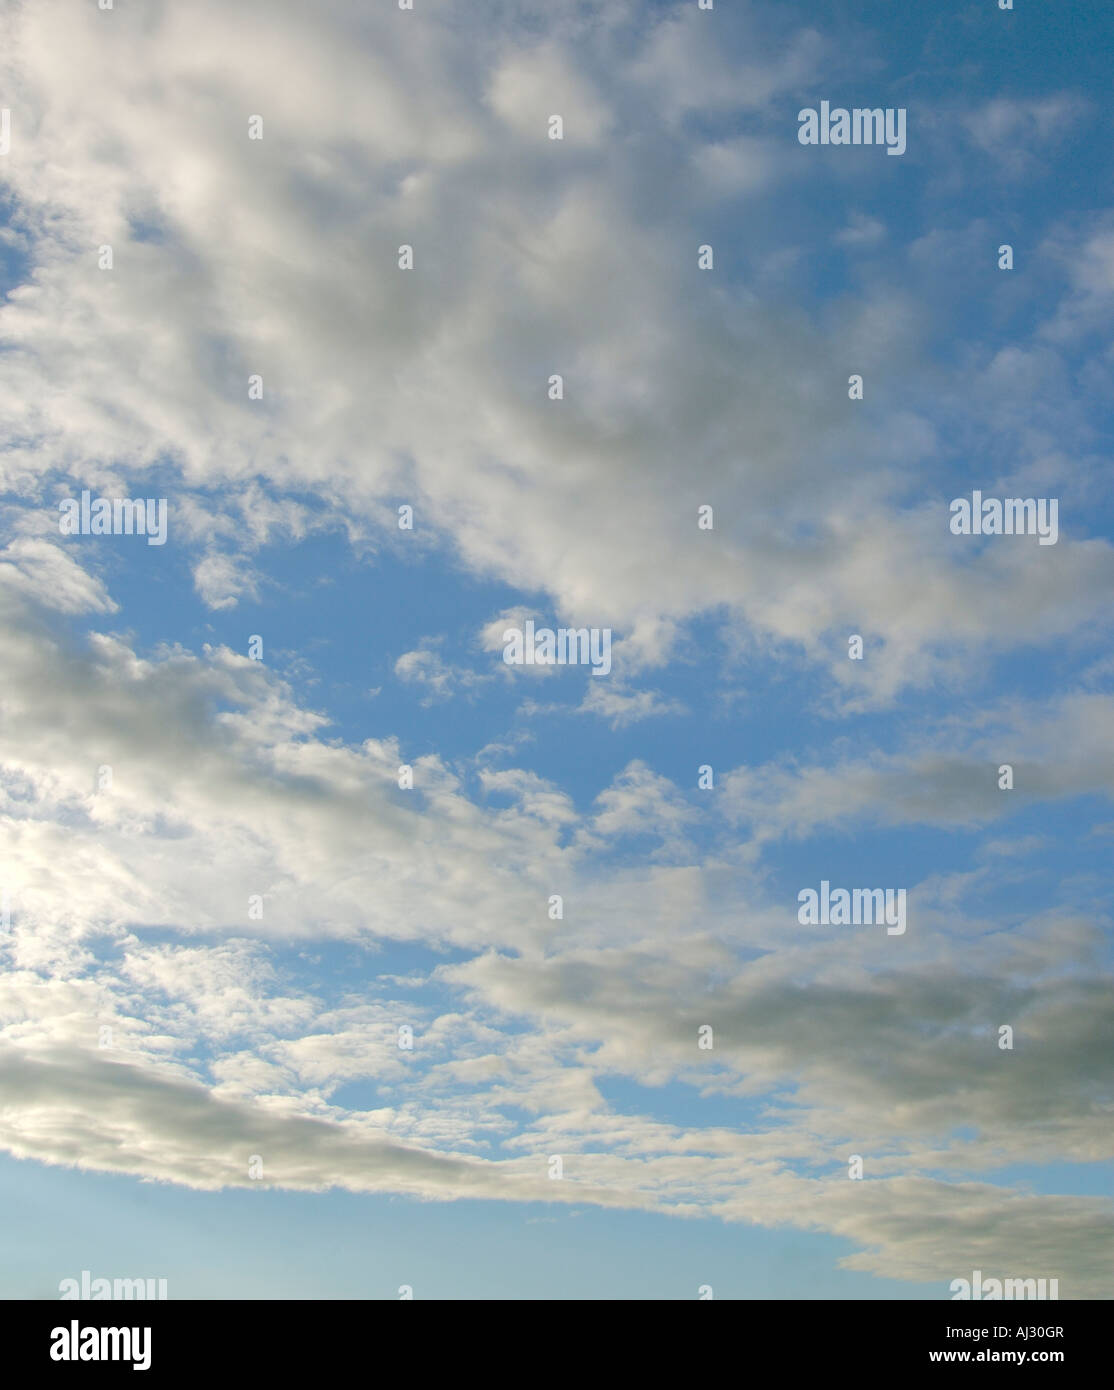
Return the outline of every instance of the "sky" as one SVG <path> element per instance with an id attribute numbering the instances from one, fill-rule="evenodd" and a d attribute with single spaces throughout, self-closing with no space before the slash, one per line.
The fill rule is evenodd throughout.
<path id="1" fill-rule="evenodd" d="M 0 619 L 0 888 L 0 1297 L 55 1299 L 67 1277 L 165 1278 L 170 1298 L 936 1299 L 970 1275 L 1058 1279 L 1060 1298 L 1109 1298 L 1114 1257 L 1114 972 L 1111 958 L 1114 744 L 1112 421 L 1114 272 L 1108 6 L 940 0 L 939 4 L 460 0 L 98 4 L 34 0 L 0 17 Z M 527 623 L 610 633 L 611 668 L 508 664 L 505 634 Z M 906 148 L 800 142 L 801 114 L 822 104 L 905 112 Z M 956 534 L 951 503 L 974 494 L 1056 503 L 1057 536 Z M 166 536 L 71 533 L 63 516 L 81 496 L 165 501 Z M 809 920 L 801 896 L 822 886 L 902 894 L 902 927 Z"/>

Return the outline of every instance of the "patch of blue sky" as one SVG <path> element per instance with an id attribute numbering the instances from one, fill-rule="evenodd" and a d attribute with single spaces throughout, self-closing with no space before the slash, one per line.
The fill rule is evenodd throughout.
<path id="1" fill-rule="evenodd" d="M 1015 1163 L 988 1171 L 982 1170 L 976 1175 L 980 1180 L 1036 1194 L 1110 1198 L 1114 1196 L 1114 1162 L 1105 1161 L 1070 1163 L 1060 1161 L 1045 1164 Z"/>
<path id="2" fill-rule="evenodd" d="M 738 1085 L 738 1079 L 715 1074 L 714 1053 L 696 1055 L 708 1058 L 709 1076 L 705 1084 L 695 1079 L 690 1083 L 671 1081 L 659 1086 L 644 1085 L 625 1075 L 609 1074 L 596 1077 L 596 1087 L 614 1114 L 645 1118 L 687 1129 L 722 1129 L 741 1134 L 761 1134 L 776 1130 L 787 1122 L 771 1110 L 771 1105 L 784 1103 L 780 1093 L 742 1096 L 725 1094 L 714 1086 L 717 1080 L 724 1086 Z M 698 1061 L 693 1071 L 700 1070 Z"/>

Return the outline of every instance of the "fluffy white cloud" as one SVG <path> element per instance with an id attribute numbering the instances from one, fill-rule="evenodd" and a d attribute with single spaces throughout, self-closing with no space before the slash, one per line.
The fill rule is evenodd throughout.
<path id="1" fill-rule="evenodd" d="M 191 532 L 199 593 L 218 609 L 256 591 L 250 556 L 278 526 L 301 535 L 308 521 L 286 493 L 312 491 L 323 523 L 392 545 L 393 500 L 402 494 L 472 569 L 551 596 L 560 619 L 613 628 L 658 660 L 691 616 L 726 607 L 764 638 L 790 643 L 843 682 L 853 679 L 835 647 L 851 623 L 882 645 L 882 674 L 856 697 L 886 702 L 907 684 L 959 678 L 965 653 L 1065 635 L 1087 620 L 1114 575 L 1109 546 L 1079 541 L 1070 515 L 1060 544 L 1029 564 L 1004 547 L 976 561 L 942 524 L 933 421 L 922 392 L 889 388 L 928 374 L 920 343 L 929 310 L 889 287 L 867 292 L 832 317 L 770 313 L 747 282 L 794 248 L 719 244 L 714 274 L 695 269 L 702 221 L 742 189 L 761 201 L 775 184 L 761 140 L 691 142 L 678 123 L 687 110 L 751 111 L 782 139 L 780 100 L 812 77 L 823 44 L 814 32 L 767 33 L 741 17 L 729 26 L 747 63 L 721 53 L 699 12 L 639 21 L 625 6 L 602 18 L 579 13 L 540 37 L 527 26 L 456 28 L 437 10 L 355 16 L 350 6 L 216 5 L 105 15 L 46 1 L 9 15 L 6 79 L 15 119 L 8 173 L 34 275 L 0 311 L 13 387 L 0 407 L 14 445 L 0 462 L 7 484 L 32 499 L 61 478 L 88 485 L 161 459 L 178 467 L 172 508 L 188 516 L 200 486 L 231 517 L 204 536 Z M 1027 121 L 1051 136 L 1073 115 L 1062 100 L 992 106 L 973 128 L 986 140 Z M 638 189 L 677 180 L 671 202 L 648 216 Z M 870 409 L 847 402 L 850 369 L 867 374 Z M 633 149 L 624 134 L 635 113 L 656 135 Z M 549 141 L 545 119 L 564 104 L 569 136 Z M 716 507 L 716 531 L 697 531 L 696 506 Z M 549 373 L 565 376 L 565 400 L 546 399 Z M 398 270 L 400 244 L 414 246 L 415 270 Z M 114 270 L 98 270 L 97 247 L 113 246 Z M 248 399 L 250 375 L 263 376 L 264 399 Z M 263 139 L 248 139 L 249 116 L 263 116 Z"/>

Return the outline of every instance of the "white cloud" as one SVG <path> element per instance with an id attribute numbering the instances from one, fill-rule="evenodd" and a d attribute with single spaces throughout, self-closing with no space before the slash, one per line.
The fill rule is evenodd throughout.
<path id="1" fill-rule="evenodd" d="M 467 668 L 446 662 L 437 650 L 435 644 L 428 645 L 406 652 L 395 661 L 394 672 L 401 681 L 418 686 L 425 692 L 422 704 L 427 705 L 448 700 L 462 690 L 472 690 L 491 677 L 485 677 Z"/>
<path id="2" fill-rule="evenodd" d="M 633 23 L 631 10 L 556 20 L 544 40 L 516 28 L 474 44 L 435 13 L 409 28 L 390 12 L 356 21 L 339 2 L 314 11 L 204 3 L 189 12 L 67 15 L 65 43 L 53 42 L 62 8 L 46 0 L 9 17 L 21 59 L 4 74 L 17 120 L 7 173 L 31 242 L 36 274 L 0 311 L 12 380 L 0 417 L 13 440 L 2 467 L 28 499 L 47 486 L 95 484 L 107 458 L 121 477 L 158 460 L 181 470 L 171 512 L 189 522 L 202 488 L 211 528 L 184 526 L 202 599 L 222 609 L 257 591 L 252 554 L 275 538 L 335 525 L 359 547 L 400 544 L 393 508 L 400 491 L 419 505 L 423 545 L 448 536 L 468 569 L 547 596 L 557 622 L 612 628 L 659 658 L 691 617 L 717 609 L 840 676 L 827 635 L 853 621 L 875 633 L 894 657 L 870 698 L 885 703 L 907 684 L 961 678 L 965 653 L 985 643 L 1061 637 L 1088 620 L 1077 593 L 1102 593 L 1114 571 L 1106 542 L 1081 552 L 1071 529 L 1038 568 L 1005 559 L 974 568 L 932 512 L 895 508 L 894 493 L 933 492 L 939 475 L 933 424 L 879 385 L 887 372 L 939 381 L 917 346 L 927 312 L 916 296 L 875 288 L 831 317 L 770 313 L 746 281 L 788 250 L 763 241 L 718 247 L 720 270 L 696 272 L 709 178 L 761 199 L 783 98 L 816 72 L 824 45 L 812 30 L 764 33 L 743 16 L 729 22 L 742 70 L 699 11 Z M 1050 139 L 1078 118 L 1070 100 L 990 103 L 971 128 L 983 143 L 1014 139 L 1019 128 Z M 694 108 L 748 111 L 769 124 L 755 134 L 695 138 L 677 124 Z M 551 106 L 550 91 L 569 104 L 567 143 L 549 141 L 530 113 Z M 849 412 L 841 362 L 852 359 L 871 385 L 871 411 Z M 649 179 L 677 193 L 649 218 L 637 189 Z M 1006 416 L 1022 436 L 1027 414 L 1050 408 L 1026 392 Z M 635 112 L 652 134 L 634 151 L 620 134 Z M 716 503 L 716 533 L 696 531 L 696 506 Z M 565 375 L 565 400 L 546 399 L 549 373 Z M 116 268 L 99 272 L 94 249 L 112 243 Z M 396 268 L 401 243 L 415 247 L 414 272 Z M 251 113 L 264 115 L 264 139 L 246 138 Z M 297 90 L 269 79 L 278 69 L 300 73 Z M 210 96 L 201 115 L 189 95 L 202 79 Z M 264 399 L 248 400 L 250 374 L 264 376 Z"/>

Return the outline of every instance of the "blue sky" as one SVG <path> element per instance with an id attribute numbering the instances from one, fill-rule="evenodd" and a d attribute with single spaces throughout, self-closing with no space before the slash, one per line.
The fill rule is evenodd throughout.
<path id="1" fill-rule="evenodd" d="M 1114 287 L 1108 16 L 1100 6 L 890 5 L 503 4 L 478 14 L 439 0 L 415 8 L 242 3 L 71 16 L 48 0 L 5 17 L 0 82 L 11 118 L 2 207 L 0 585 L 7 676 L 0 704 L 0 818 L 12 927 L 0 937 L 0 1182 L 13 1217 L 0 1273 L 4 1297 L 51 1297 L 67 1276 L 161 1277 L 177 1297 L 488 1298 L 820 1298 L 937 1298 L 967 1273 L 1060 1278 L 1061 1297 L 1109 1295 L 1111 1208 L 1112 509 L 1108 484 Z M 526 620 L 612 631 L 612 671 L 504 664 L 502 632 Z M 797 112 L 821 104 L 907 109 L 907 150 L 800 145 Z M 58 502 L 82 493 L 167 499 L 168 539 L 59 534 Z M 952 535 L 948 503 L 973 492 L 1058 500 L 1060 537 Z M 797 894 L 821 884 L 906 891 L 908 930 L 800 924 Z"/>

